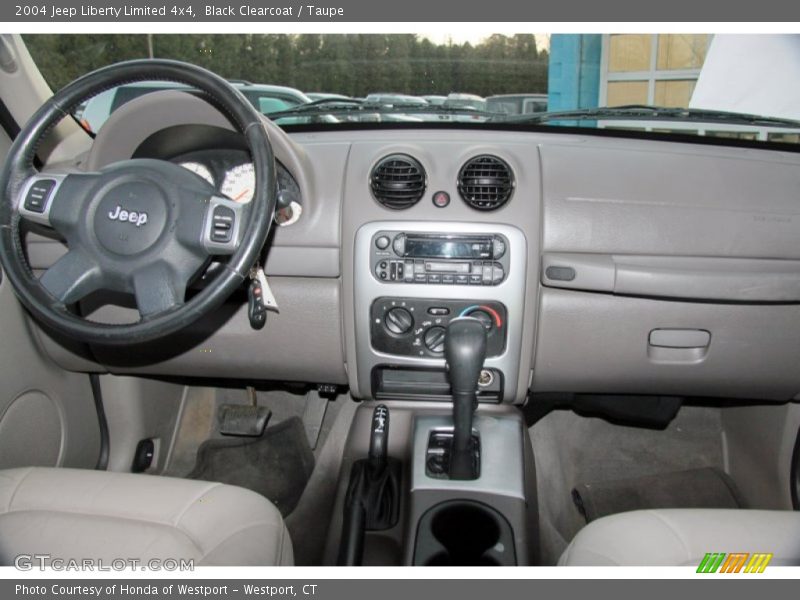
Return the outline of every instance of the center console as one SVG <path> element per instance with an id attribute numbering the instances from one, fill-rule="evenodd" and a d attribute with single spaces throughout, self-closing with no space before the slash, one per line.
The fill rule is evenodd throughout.
<path id="1" fill-rule="evenodd" d="M 350 371 L 360 397 L 370 400 L 359 407 L 345 451 L 350 468 L 340 487 L 336 510 L 342 511 L 342 531 L 330 537 L 342 543 L 328 552 L 339 564 L 492 565 L 529 564 L 534 553 L 536 515 L 535 473 L 529 439 L 521 414 L 512 404 L 518 400 L 529 251 L 522 229 L 502 223 L 399 221 L 374 221 L 355 229 L 352 278 L 356 369 Z M 386 458 L 376 462 L 371 449 L 377 434 L 388 441 Z"/>
<path id="2" fill-rule="evenodd" d="M 515 387 L 505 382 L 517 382 L 520 366 L 520 353 L 527 258 L 528 252 L 525 237 L 519 229 L 509 225 L 451 222 L 387 221 L 364 224 L 356 233 L 354 261 L 354 298 L 357 372 L 359 388 L 377 399 L 401 398 L 407 400 L 450 400 L 444 357 L 444 332 L 450 321 L 461 316 L 472 316 L 484 324 L 487 334 L 487 353 L 480 381 L 479 402 L 513 402 Z"/>

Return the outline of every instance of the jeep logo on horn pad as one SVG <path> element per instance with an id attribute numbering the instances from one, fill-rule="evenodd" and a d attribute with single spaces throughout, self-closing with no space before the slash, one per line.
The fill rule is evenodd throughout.
<path id="1" fill-rule="evenodd" d="M 108 218 L 113 221 L 128 222 L 136 225 L 136 227 L 140 227 L 144 225 L 148 222 L 148 214 L 145 212 L 129 211 L 124 209 L 118 204 L 112 211 L 108 212 Z"/>

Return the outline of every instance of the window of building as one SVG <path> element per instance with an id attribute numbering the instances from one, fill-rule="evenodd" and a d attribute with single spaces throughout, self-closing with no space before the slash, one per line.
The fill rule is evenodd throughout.
<path id="1" fill-rule="evenodd" d="M 705 34 L 613 34 L 604 36 L 601 67 L 600 105 L 617 106 L 628 104 L 645 104 L 672 107 L 687 107 L 707 53 L 712 36 Z"/>
<path id="2" fill-rule="evenodd" d="M 665 80 L 655 81 L 654 96 L 654 104 L 658 106 L 671 107 L 688 107 L 696 83 L 696 79 L 684 79 L 680 80 Z"/>
<path id="3" fill-rule="evenodd" d="M 656 68 L 660 70 L 693 69 L 700 69 L 704 63 L 710 40 L 709 36 L 705 35 L 679 34 L 660 34 L 658 38 L 658 44 Z"/>
<path id="4" fill-rule="evenodd" d="M 608 106 L 618 106 L 636 104 L 648 104 L 648 86 L 647 82 L 641 81 L 615 81 L 609 82 L 607 93 L 608 98 L 607 103 Z"/>
<path id="5" fill-rule="evenodd" d="M 643 71 L 650 68 L 650 57 L 651 35 L 614 34 L 609 37 L 609 57 L 608 68 L 609 72 L 620 72 Z"/>

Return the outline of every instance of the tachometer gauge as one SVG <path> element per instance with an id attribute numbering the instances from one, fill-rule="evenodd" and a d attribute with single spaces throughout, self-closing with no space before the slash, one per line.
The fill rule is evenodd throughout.
<path id="1" fill-rule="evenodd" d="M 205 179 L 209 184 L 214 185 L 214 179 L 212 174 L 210 170 L 204 165 L 198 162 L 191 161 L 181 163 L 181 166 Z"/>
<path id="2" fill-rule="evenodd" d="M 254 195 L 255 183 L 255 175 L 254 168 L 252 163 L 247 163 L 236 166 L 226 172 L 220 192 L 235 201 L 245 203 L 251 201 Z"/>

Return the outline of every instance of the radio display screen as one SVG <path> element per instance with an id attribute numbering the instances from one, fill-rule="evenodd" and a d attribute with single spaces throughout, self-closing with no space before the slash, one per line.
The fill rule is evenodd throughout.
<path id="1" fill-rule="evenodd" d="M 408 236 L 405 242 L 405 257 L 424 258 L 483 259 L 492 257 L 492 246 L 491 241 L 484 238 L 448 238 L 416 237 Z"/>

